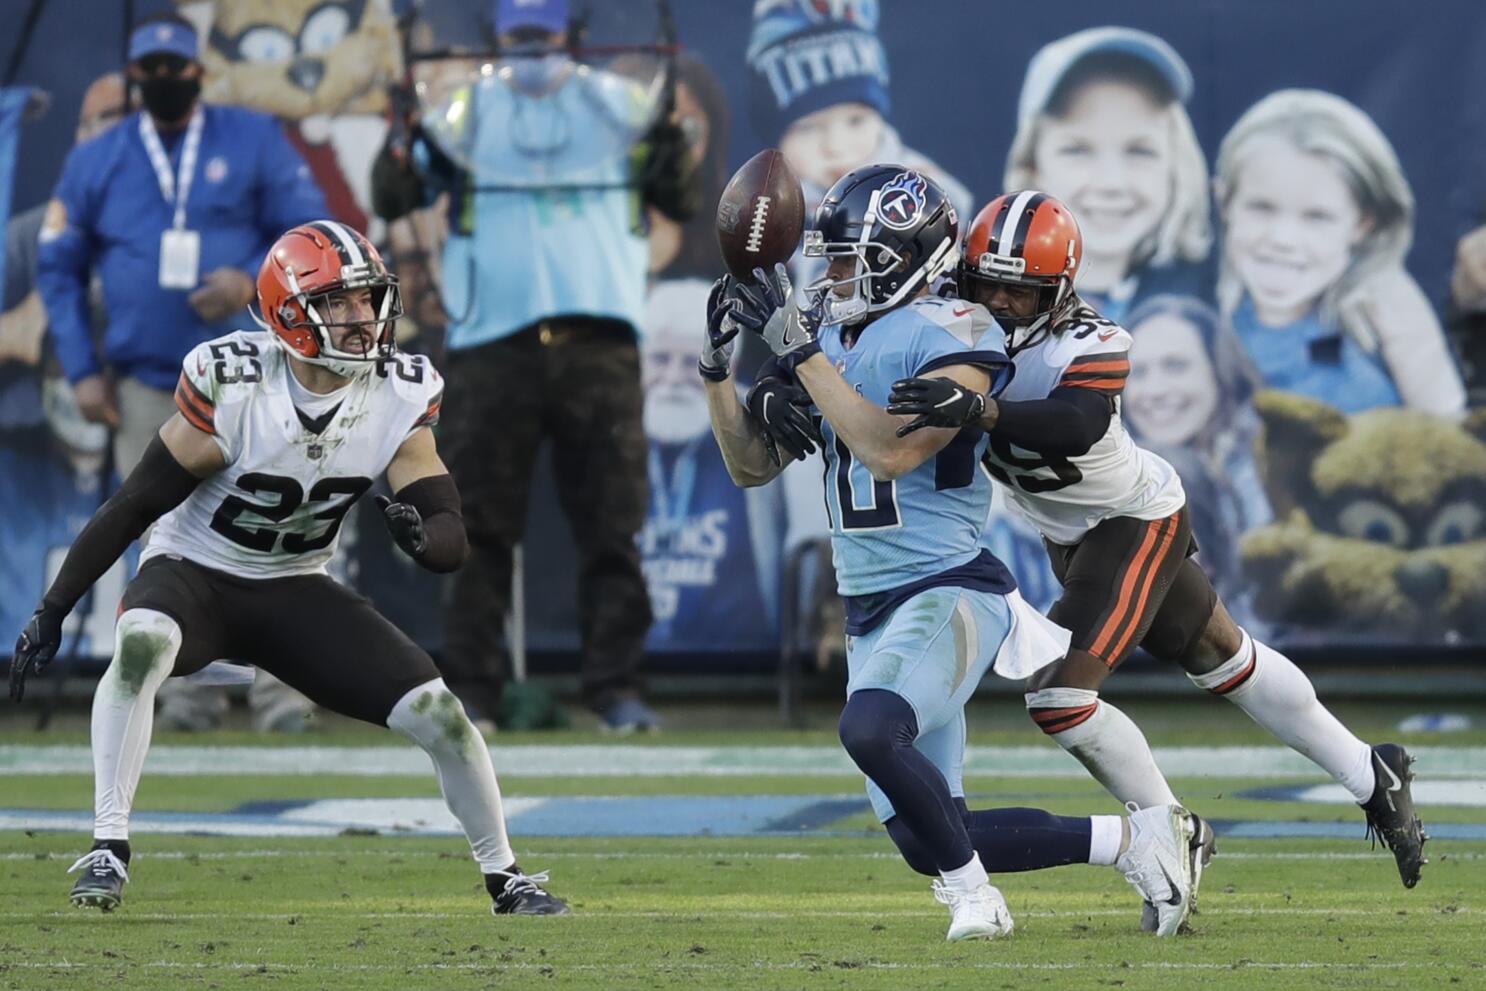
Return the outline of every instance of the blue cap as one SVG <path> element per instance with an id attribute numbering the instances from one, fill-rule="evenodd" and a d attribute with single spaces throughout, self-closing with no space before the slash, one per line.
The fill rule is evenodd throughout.
<path id="1" fill-rule="evenodd" d="M 128 48 L 128 61 L 132 62 L 153 54 L 174 54 L 192 61 L 198 61 L 198 39 L 195 31 L 186 25 L 168 21 L 159 21 L 142 25 L 134 30 L 130 36 Z"/>
<path id="2" fill-rule="evenodd" d="M 1125 27 L 1106 26 L 1083 30 L 1051 42 L 1037 52 L 1029 63 L 1019 101 L 1018 120 L 1021 125 L 1045 110 L 1062 81 L 1074 67 L 1088 57 L 1098 53 L 1117 53 L 1131 56 L 1149 64 L 1169 86 L 1176 101 L 1187 103 L 1193 92 L 1193 76 L 1187 64 L 1168 42 L 1152 34 Z"/>
<path id="3" fill-rule="evenodd" d="M 568 0 L 494 0 L 491 16 L 497 32 L 503 34 L 523 28 L 537 28 L 553 33 L 567 31 L 570 14 Z"/>

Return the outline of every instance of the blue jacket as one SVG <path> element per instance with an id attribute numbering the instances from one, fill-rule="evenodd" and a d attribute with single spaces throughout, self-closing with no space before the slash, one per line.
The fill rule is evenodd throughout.
<path id="1" fill-rule="evenodd" d="M 158 278 L 160 237 L 173 221 L 173 205 L 165 201 L 140 136 L 138 112 L 70 151 L 53 195 L 39 250 L 37 283 L 44 300 L 57 354 L 67 377 L 74 382 L 102 370 L 90 332 L 87 292 L 90 267 L 99 270 L 109 319 L 102 344 L 102 359 L 118 373 L 166 390 L 175 386 L 182 358 L 195 344 L 228 333 L 242 323 L 237 314 L 218 324 L 205 324 L 187 302 L 189 291 L 161 289 Z M 220 267 L 240 268 L 255 279 L 268 246 L 288 228 L 329 214 L 322 194 L 276 118 L 248 109 L 202 105 L 205 115 L 199 153 L 187 203 L 186 227 L 201 234 L 200 277 Z M 183 141 L 163 136 L 173 169 L 178 168 Z"/>

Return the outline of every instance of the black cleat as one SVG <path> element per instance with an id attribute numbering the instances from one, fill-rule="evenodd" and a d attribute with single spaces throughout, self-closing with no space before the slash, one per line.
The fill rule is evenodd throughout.
<path id="1" fill-rule="evenodd" d="M 1192 817 L 1194 824 L 1194 835 L 1191 841 L 1193 887 L 1195 891 L 1205 868 L 1211 861 L 1216 852 L 1215 832 L 1209 824 L 1194 813 Z M 1145 901 L 1142 906 L 1141 927 L 1142 932 L 1156 932 L 1159 920 L 1157 910 L 1151 902 Z M 1197 900 L 1194 894 L 1192 910 L 1195 915 L 1197 909 Z M 1188 926 L 1184 922 L 1181 932 L 1188 932 Z"/>
<path id="2" fill-rule="evenodd" d="M 91 851 L 73 864 L 68 873 L 82 870 L 82 875 L 72 889 L 70 899 L 72 905 L 79 908 L 96 907 L 108 913 L 121 903 L 123 886 L 128 880 L 126 864 L 111 849 L 99 848 Z"/>
<path id="3" fill-rule="evenodd" d="M 1360 805 L 1366 816 L 1367 836 L 1376 843 L 1379 839 L 1393 853 L 1402 883 L 1407 888 L 1412 888 L 1418 883 L 1422 866 L 1428 862 L 1423 855 L 1423 846 L 1428 838 L 1415 811 L 1410 788 L 1414 776 L 1410 768 L 1414 761 L 1402 746 L 1395 744 L 1381 744 L 1371 748 L 1376 782 L 1373 794 L 1367 802 Z"/>
<path id="4" fill-rule="evenodd" d="M 563 901 L 539 886 L 548 880 L 548 873 L 544 871 L 530 875 L 518 871 L 510 874 L 499 872 L 485 875 L 487 889 L 493 897 L 492 914 L 505 914 L 530 915 L 570 915 L 570 909 Z"/>

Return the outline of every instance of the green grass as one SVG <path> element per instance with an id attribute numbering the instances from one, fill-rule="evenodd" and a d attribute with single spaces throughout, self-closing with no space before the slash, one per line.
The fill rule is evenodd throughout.
<path id="1" fill-rule="evenodd" d="M 110 915 L 68 908 L 66 868 L 88 842 L 83 834 L 0 832 L 0 989 L 372 988 L 405 990 L 482 988 L 710 989 L 1158 989 L 1486 989 L 1486 843 L 1431 841 L 1423 883 L 1406 892 L 1387 853 L 1369 850 L 1355 808 L 1254 800 L 1238 793 L 1283 780 L 1177 779 L 1172 784 L 1194 808 L 1214 819 L 1343 821 L 1356 827 L 1356 840 L 1225 840 L 1206 878 L 1193 934 L 1161 941 L 1138 932 L 1139 907 L 1131 888 L 1109 868 L 1075 867 L 998 878 L 1018 923 L 1012 938 L 991 943 L 945 944 L 946 913 L 865 813 L 831 827 L 853 835 L 661 839 L 515 838 L 524 867 L 552 870 L 551 889 L 572 901 L 576 915 L 560 919 L 492 918 L 476 869 L 458 839 L 394 836 L 270 839 L 139 835 L 124 906 Z M 433 777 L 151 777 L 147 771 L 136 798 L 138 810 L 220 811 L 262 799 L 433 796 Z M 502 782 L 507 796 L 590 794 L 862 794 L 856 777 L 511 777 Z M 1126 705 L 1157 746 L 1273 743 L 1230 707 L 1193 704 L 1179 707 L 1136 700 Z M 1117 811 L 1113 801 L 1089 779 L 976 776 L 966 780 L 974 805 L 1026 804 L 1068 814 Z M 657 744 L 833 744 L 825 708 L 810 731 L 719 732 L 720 710 L 674 718 Z M 93 787 L 86 775 L 0 777 L 0 807 L 86 809 Z M 329 721 L 326 732 L 286 740 L 236 733 L 208 738 L 161 736 L 157 744 L 397 744 L 395 736 Z M 997 702 L 972 712 L 973 743 L 1047 746 L 1014 704 Z M 1369 739 L 1397 738 L 1392 726 L 1408 712 L 1456 706 L 1339 705 L 1341 716 Z M 0 744 L 84 743 L 85 717 L 73 712 L 56 732 L 38 738 L 13 717 L 0 720 Z M 499 743 L 586 743 L 605 739 L 583 732 L 502 736 Z M 1486 743 L 1486 730 L 1403 739 L 1407 742 L 1463 746 Z M 1425 808 L 1427 822 L 1481 822 L 1481 808 Z"/>
<path id="2" fill-rule="evenodd" d="M 1235 842 L 1213 863 L 1192 935 L 1162 941 L 1137 932 L 1138 907 L 1127 884 L 1108 868 L 1074 867 L 1000 878 L 1019 926 L 1013 937 L 993 943 L 945 944 L 945 912 L 930 898 L 926 883 L 893 859 L 883 839 L 537 840 L 523 845 L 526 865 L 553 869 L 552 888 L 571 899 L 576 915 L 560 919 L 491 918 L 472 866 L 455 841 L 422 839 L 251 840 L 161 837 L 142 845 L 125 905 L 110 915 L 70 910 L 63 900 L 72 838 L 9 836 L 0 841 L 5 853 L 29 857 L 0 861 L 6 896 L 0 915 L 0 987 L 69 989 L 113 984 L 131 989 L 234 987 L 323 988 L 480 988 L 536 985 L 567 988 L 1179 988 L 1481 988 L 1486 982 L 1480 933 L 1486 883 L 1486 844 L 1431 865 L 1424 885 L 1404 893 L 1388 861 L 1356 858 L 1357 844 Z"/>

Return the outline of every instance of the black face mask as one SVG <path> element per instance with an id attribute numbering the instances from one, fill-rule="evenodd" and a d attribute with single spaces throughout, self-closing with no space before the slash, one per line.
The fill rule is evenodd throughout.
<path id="1" fill-rule="evenodd" d="M 152 76 L 139 83 L 143 103 L 150 115 L 159 121 L 175 123 L 185 117 L 200 94 L 201 82 L 199 78 L 186 79 Z"/>

